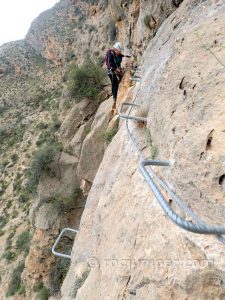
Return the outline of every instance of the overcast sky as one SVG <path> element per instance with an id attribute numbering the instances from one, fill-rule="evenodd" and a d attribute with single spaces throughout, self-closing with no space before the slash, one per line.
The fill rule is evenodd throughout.
<path id="1" fill-rule="evenodd" d="M 59 2 L 59 0 L 0 0 L 0 45 L 7 42 L 16 40 L 24 38 L 29 28 L 32 21 L 43 11 L 54 6 L 55 3 Z"/>

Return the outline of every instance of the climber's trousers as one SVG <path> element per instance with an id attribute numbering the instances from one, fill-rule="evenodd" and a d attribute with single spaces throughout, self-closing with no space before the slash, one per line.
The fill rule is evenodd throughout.
<path id="1" fill-rule="evenodd" d="M 117 98 L 118 89 L 119 85 L 119 81 L 116 75 L 114 74 L 108 74 L 109 77 L 112 85 L 112 94 L 114 102 L 116 102 Z"/>

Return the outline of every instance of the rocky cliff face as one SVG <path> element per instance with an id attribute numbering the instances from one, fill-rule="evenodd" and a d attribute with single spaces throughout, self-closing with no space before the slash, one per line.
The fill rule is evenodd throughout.
<path id="1" fill-rule="evenodd" d="M 72 60 L 79 62 L 84 59 L 84 54 L 88 57 L 93 57 L 100 60 L 100 56 L 105 49 L 108 42 L 110 42 L 109 28 L 110 23 L 114 32 L 115 24 L 111 19 L 107 5 L 104 1 L 89 3 L 86 1 L 61 1 L 53 7 L 54 8 L 42 13 L 32 24 L 30 29 L 26 37 L 26 41 L 38 52 L 48 59 L 54 61 L 56 65 L 61 65 Z"/>
<path id="2" fill-rule="evenodd" d="M 148 115 L 147 126 L 131 121 L 129 125 L 140 149 L 145 157 L 175 160 L 173 167 L 156 170 L 187 204 L 209 223 L 223 223 L 224 171 L 223 85 L 224 69 L 223 31 L 225 7 L 222 1 L 167 0 L 153 1 L 78 1 L 62 0 L 51 9 L 43 13 L 33 22 L 25 40 L 4 45 L 0 49 L 0 133 L 1 139 L 0 164 L 0 249 L 1 261 L 0 298 L 29 299 L 98 299 L 219 299 L 225 298 L 224 287 L 223 245 L 213 237 L 196 235 L 180 230 L 165 216 L 138 170 L 139 159 L 127 136 L 125 124 L 113 116 L 111 111 L 112 103 L 109 86 L 105 86 L 100 95 L 100 104 L 83 98 L 79 103 L 69 95 L 66 76 L 72 62 L 81 63 L 91 57 L 100 65 L 106 49 L 118 38 L 125 46 L 126 52 L 133 52 L 135 63 L 141 63 L 141 83 L 131 84 L 129 69 L 120 86 L 118 102 L 136 100 L 142 107 L 132 113 Z M 81 230 L 74 241 L 71 264 L 69 260 L 56 258 L 51 253 L 51 247 L 61 229 L 67 226 Z M 39 170 L 36 191 L 31 191 L 28 175 L 32 168 Z M 68 235 L 63 238 L 59 251 L 70 253 L 74 237 Z M 69 271 L 60 292 L 61 285 L 69 267 Z M 176 209 L 174 203 L 168 199 L 172 207 Z M 119 133 L 111 140 L 119 127 Z"/>
<path id="3" fill-rule="evenodd" d="M 165 215 L 143 179 L 138 169 L 138 157 L 128 138 L 123 121 L 118 133 L 106 151 L 90 192 L 81 221 L 80 230 L 74 244 L 71 266 L 62 289 L 63 299 L 224 299 L 224 245 L 212 236 L 189 233 L 175 226 Z M 181 5 L 162 25 L 144 53 L 141 76 L 141 83 L 135 87 L 139 92 L 136 103 L 149 106 L 147 128 L 151 133 L 151 141 L 150 145 L 143 129 L 131 122 L 130 126 L 137 142 L 145 157 L 149 157 L 151 152 L 149 146 L 154 145 L 154 155 L 161 159 L 175 160 L 175 166 L 155 170 L 195 212 L 210 224 L 223 224 L 224 204 L 224 124 L 223 86 L 225 53 L 223 47 L 225 6 L 223 1 L 184 1 Z M 172 208 L 176 205 L 171 201 Z"/>
<path id="4" fill-rule="evenodd" d="M 145 1 L 132 1 L 126 2 L 120 0 L 106 1 L 73 1 L 60 1 L 54 8 L 43 13 L 33 22 L 25 40 L 38 52 L 42 54 L 45 58 L 52 60 L 57 64 L 63 64 L 71 60 L 79 62 L 86 57 L 91 57 L 100 60 L 113 41 L 117 39 L 122 42 L 127 50 L 132 51 L 135 56 L 140 59 L 144 50 L 148 44 L 149 40 L 153 37 L 164 19 L 170 15 L 179 5 L 181 1 L 167 0 L 153 1 L 155 0 Z M 79 46 L 76 42 L 79 41 Z"/>

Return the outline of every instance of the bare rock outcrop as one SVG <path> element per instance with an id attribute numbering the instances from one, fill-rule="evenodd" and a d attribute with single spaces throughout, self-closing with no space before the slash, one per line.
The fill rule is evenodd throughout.
<path id="1" fill-rule="evenodd" d="M 105 149 L 105 140 L 104 136 L 109 123 L 112 117 L 112 113 L 111 110 L 113 102 L 112 98 L 103 102 L 100 106 L 96 114 L 93 122 L 91 126 L 90 132 L 84 140 L 82 148 L 79 162 L 77 170 L 78 177 L 92 183 L 103 157 Z"/>
<path id="2" fill-rule="evenodd" d="M 85 204 L 87 194 L 89 190 L 103 156 L 105 149 L 105 140 L 104 135 L 112 117 L 111 111 L 112 103 L 112 98 L 105 101 L 97 108 L 98 103 L 86 99 L 77 104 L 70 110 L 61 127 L 61 138 L 64 143 L 65 151 L 57 154 L 53 162 L 51 163 L 49 172 L 46 172 L 41 176 L 38 187 L 38 196 L 35 200 L 30 210 L 30 219 L 31 223 L 35 229 L 35 233 L 31 243 L 30 252 L 26 262 L 26 267 L 23 273 L 23 279 L 26 284 L 28 297 L 34 296 L 32 290 L 38 283 L 42 282 L 51 289 L 51 281 L 48 276 L 58 266 L 54 266 L 60 262 L 54 256 L 49 259 L 48 255 L 54 239 L 62 228 L 67 227 L 78 228 Z M 47 260 L 46 264 L 43 270 L 38 266 L 39 260 L 34 260 L 34 256 Z M 39 236 L 44 237 L 44 240 L 37 241 Z M 72 154 L 68 154 L 69 150 Z M 34 267 L 36 269 L 31 272 Z M 87 130 L 91 131 L 88 134 Z"/>
<path id="3" fill-rule="evenodd" d="M 76 105 L 75 104 L 69 113 L 66 117 L 63 123 L 62 123 L 60 131 L 62 140 L 65 145 L 70 142 L 74 137 L 76 133 L 82 125 L 86 124 L 87 121 L 92 118 L 97 109 L 98 106 L 96 102 L 86 99 L 84 99 Z"/>
<path id="4" fill-rule="evenodd" d="M 77 156 L 79 157 L 80 155 L 83 142 L 87 135 L 90 131 L 91 129 L 91 125 L 93 121 L 93 117 L 86 122 L 82 125 L 80 126 L 78 130 L 74 136 L 68 144 L 66 148 L 67 152 L 73 154 L 71 155 Z"/>
<path id="5" fill-rule="evenodd" d="M 158 29 L 162 23 L 177 7 L 181 1 L 164 0 L 160 1 L 156 0 L 144 1 L 134 1 L 130 3 L 119 0 L 114 0 L 110 2 L 110 8 L 113 18 L 116 20 L 116 24 L 118 32 L 118 40 L 122 40 L 127 49 L 132 49 L 132 51 L 140 60 L 144 50 L 148 44 L 150 40 L 156 33 Z"/>
<path id="6" fill-rule="evenodd" d="M 39 229 L 37 229 L 33 237 L 29 255 L 26 260 L 26 268 L 24 273 L 23 271 L 23 280 L 28 287 L 27 297 L 30 299 L 35 299 L 34 294 L 34 288 L 37 283 L 44 282 L 47 286 L 48 284 L 49 273 L 56 261 L 55 257 L 49 255 L 49 244 L 54 243 L 54 235 L 50 235 L 48 231 Z"/>

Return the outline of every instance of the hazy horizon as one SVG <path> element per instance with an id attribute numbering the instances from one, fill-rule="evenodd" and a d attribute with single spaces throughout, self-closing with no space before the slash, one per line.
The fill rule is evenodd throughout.
<path id="1" fill-rule="evenodd" d="M 1 28 L 0 32 L 0 46 L 5 43 L 13 41 L 18 40 L 24 39 L 28 31 L 33 20 L 42 12 L 54 6 L 55 3 L 59 2 L 59 0 L 12 0 L 8 1 L 0 2 L 0 24 Z"/>

